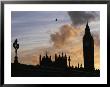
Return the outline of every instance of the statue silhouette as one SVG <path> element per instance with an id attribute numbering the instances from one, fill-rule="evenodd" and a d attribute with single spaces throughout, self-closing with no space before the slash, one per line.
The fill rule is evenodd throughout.
<path id="1" fill-rule="evenodd" d="M 68 59 L 69 63 L 69 68 L 70 66 L 70 60 L 71 62 L 70 55 Z"/>
<path id="2" fill-rule="evenodd" d="M 15 58 L 14 63 L 18 63 L 17 51 L 19 48 L 19 44 L 16 42 L 18 42 L 17 39 L 16 39 L 13 44 L 13 46 L 15 49 Z"/>

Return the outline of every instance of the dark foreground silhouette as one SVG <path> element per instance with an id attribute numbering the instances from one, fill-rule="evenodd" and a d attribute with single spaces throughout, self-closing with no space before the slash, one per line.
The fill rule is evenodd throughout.
<path id="1" fill-rule="evenodd" d="M 85 69 L 81 67 L 79 69 L 78 67 L 72 68 L 74 67 L 60 68 L 48 67 L 36 65 L 36 66 L 31 65 L 27 65 L 18 63 L 18 64 L 11 63 L 11 76 L 14 77 L 99 77 L 100 75 L 100 70 L 85 70 Z"/>

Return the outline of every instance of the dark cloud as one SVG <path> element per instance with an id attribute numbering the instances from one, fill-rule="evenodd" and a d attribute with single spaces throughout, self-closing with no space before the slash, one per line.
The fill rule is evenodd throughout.
<path id="1" fill-rule="evenodd" d="M 72 11 L 68 12 L 68 13 L 71 19 L 74 26 L 78 26 L 84 24 L 88 21 L 90 22 L 95 20 L 99 20 L 100 16 L 99 15 L 99 11 Z"/>

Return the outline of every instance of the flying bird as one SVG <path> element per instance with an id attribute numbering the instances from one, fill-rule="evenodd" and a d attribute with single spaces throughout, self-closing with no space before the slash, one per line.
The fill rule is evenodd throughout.
<path id="1" fill-rule="evenodd" d="M 57 17 L 56 20 L 57 22 Z"/>

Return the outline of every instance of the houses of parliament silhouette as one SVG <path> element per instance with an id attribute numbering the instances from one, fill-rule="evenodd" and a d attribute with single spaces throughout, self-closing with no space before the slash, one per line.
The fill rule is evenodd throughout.
<path id="1" fill-rule="evenodd" d="M 62 54 L 61 55 L 55 54 L 55 61 L 52 61 L 51 56 L 48 56 L 46 52 L 45 56 L 40 55 L 39 58 L 39 64 L 35 66 L 31 65 L 20 64 L 18 61 L 17 51 L 19 47 L 19 44 L 17 42 L 17 38 L 13 44 L 13 46 L 15 49 L 15 58 L 14 63 L 11 64 L 11 76 L 14 77 L 36 77 L 34 76 L 40 77 L 38 76 L 43 77 L 41 76 L 50 77 L 62 77 L 60 76 L 67 77 L 95 77 L 100 76 L 100 70 L 95 70 L 94 63 L 94 40 L 91 34 L 90 29 L 88 23 L 89 22 L 87 22 L 85 30 L 85 33 L 83 37 L 83 53 L 84 63 L 84 67 L 82 67 L 82 63 L 80 66 L 78 62 L 78 67 L 74 67 L 70 65 L 71 58 L 69 57 L 71 56 L 68 56 L 62 52 Z M 67 63 L 68 60 L 68 65 Z"/>

